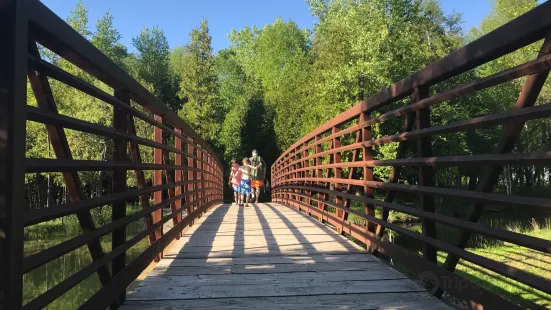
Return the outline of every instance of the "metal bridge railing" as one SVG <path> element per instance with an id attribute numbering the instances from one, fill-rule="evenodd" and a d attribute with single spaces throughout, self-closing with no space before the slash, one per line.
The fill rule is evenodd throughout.
<path id="1" fill-rule="evenodd" d="M 0 163 L 0 309 L 41 309 L 81 282 L 97 273 L 102 287 L 82 305 L 82 309 L 103 309 L 120 305 L 124 300 L 126 288 L 152 261 L 159 259 L 164 248 L 173 240 L 179 238 L 182 230 L 211 206 L 223 202 L 223 179 L 222 166 L 207 143 L 172 111 L 84 38 L 37 0 L 13 0 L 0 2 Z M 23 275 L 85 245 L 91 254 L 92 262 L 47 290 L 26 304 L 22 305 Z M 96 99 L 97 104 L 110 105 L 113 128 L 58 113 L 54 94 L 50 83 L 53 79 Z M 32 255 L 24 256 L 24 227 L 67 216 L 76 214 L 83 233 Z M 25 210 L 25 173 L 62 172 L 70 202 L 38 210 Z M 104 161 L 74 160 L 66 134 L 67 129 L 103 137 L 113 145 L 112 159 Z M 30 121 L 44 124 L 56 159 L 25 158 L 26 124 Z M 85 197 L 79 173 L 83 171 L 106 171 L 112 175 L 112 191 L 98 197 Z M 110 91 L 105 91 L 41 58 L 39 44 L 104 83 Z M 91 215 L 91 209 L 111 205 L 112 218 L 110 223 L 97 228 Z M 126 250 L 147 237 L 150 245 L 131 262 L 126 261 Z M 144 221 L 146 229 L 134 236 L 126 236 L 126 225 L 136 221 Z M 153 140 L 136 134 L 137 120 L 154 132 Z M 126 215 L 126 201 L 139 199 L 142 211 Z M 137 188 L 128 188 L 127 171 L 135 171 Z M 27 79 L 38 106 L 27 105 Z M 139 155 L 144 147 L 153 149 L 153 159 L 148 162 Z M 103 248 L 99 239 L 111 234 L 112 249 Z M 143 173 L 148 170 L 154 171 L 152 184 L 147 183 Z M 163 224 L 173 221 L 173 228 L 163 232 Z M 161 211 L 168 206 L 171 211 L 167 216 Z M 148 200 L 153 194 L 153 204 Z"/>
<path id="2" fill-rule="evenodd" d="M 445 291 L 466 306 L 475 309 L 509 309 L 517 307 L 505 299 L 473 283 L 466 285 L 449 285 L 449 283 L 468 283 L 454 270 L 460 259 L 464 260 L 551 295 L 551 280 L 464 249 L 473 234 L 483 235 L 547 254 L 551 253 L 551 241 L 503 229 L 491 227 L 478 222 L 486 205 L 511 206 L 549 210 L 551 205 L 548 199 L 492 193 L 504 165 L 548 165 L 551 159 L 551 152 L 512 153 L 526 121 L 550 118 L 551 104 L 534 105 L 551 68 L 551 2 L 545 2 L 536 8 L 371 97 L 325 123 L 300 139 L 283 153 L 272 166 L 273 200 L 302 210 L 364 244 L 375 253 L 380 254 L 432 284 L 431 292 L 440 297 Z M 507 111 L 444 124 L 431 123 L 431 108 L 519 78 L 526 80 L 516 103 Z M 440 156 L 432 151 L 432 139 L 441 135 L 497 126 L 501 131 L 499 141 L 491 153 L 475 155 Z M 536 59 L 440 93 L 431 94 L 431 90 L 444 81 L 538 41 L 544 42 Z M 435 170 L 450 167 L 468 167 L 479 172 L 478 184 L 469 191 L 435 186 Z M 463 201 L 467 216 L 462 218 L 436 213 L 435 197 L 446 197 Z M 389 241 L 384 235 L 385 228 L 423 243 L 421 256 Z M 408 214 L 418 218 L 422 224 L 422 232 L 416 232 L 387 221 L 391 211 Z M 404 118 L 402 133 L 382 137 L 373 128 Z M 379 159 L 373 148 L 393 142 L 398 143 L 395 159 Z M 437 237 L 437 223 L 457 229 L 456 242 L 445 241 Z M 373 171 L 375 167 L 389 167 L 392 176 L 386 180 L 375 180 Z M 417 206 L 408 206 L 397 203 L 395 197 L 403 195 Z M 400 173 L 406 169 L 413 174 L 413 183 L 405 183 Z M 349 213 L 359 217 L 364 224 L 355 224 L 348 220 Z M 409 104 L 395 108 L 400 100 L 410 96 Z M 445 262 L 437 262 L 438 250 L 446 254 Z M 364 206 L 362 211 L 350 208 L 353 201 Z M 380 216 L 376 216 L 376 208 L 381 210 Z"/>

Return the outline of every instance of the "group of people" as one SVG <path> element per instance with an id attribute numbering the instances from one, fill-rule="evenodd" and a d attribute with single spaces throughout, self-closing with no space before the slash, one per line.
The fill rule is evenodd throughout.
<path id="1" fill-rule="evenodd" d="M 229 180 L 229 185 L 234 189 L 234 205 L 249 207 L 249 203 L 253 202 L 258 203 L 260 192 L 260 188 L 264 186 L 264 184 L 266 173 L 266 164 L 263 159 L 259 156 L 257 151 L 253 149 L 251 158 L 243 158 L 242 165 L 238 164 L 236 159 L 232 159 L 231 163 L 232 165 Z"/>

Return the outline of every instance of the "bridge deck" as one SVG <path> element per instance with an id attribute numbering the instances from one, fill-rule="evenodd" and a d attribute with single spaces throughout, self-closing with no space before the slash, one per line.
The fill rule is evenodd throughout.
<path id="1" fill-rule="evenodd" d="M 131 293 L 122 309 L 161 309 L 216 308 L 249 309 L 272 308 L 297 309 L 363 309 L 386 308 L 429 309 L 450 309 L 439 300 L 433 297 L 411 280 L 350 241 L 327 227 L 299 212 L 281 205 L 270 203 L 254 205 L 248 208 L 224 205 L 214 208 L 185 234 L 172 248 L 139 286 Z"/>

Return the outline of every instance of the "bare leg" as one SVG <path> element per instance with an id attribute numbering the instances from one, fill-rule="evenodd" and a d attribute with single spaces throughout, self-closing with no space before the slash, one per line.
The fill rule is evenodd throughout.
<path id="1" fill-rule="evenodd" d="M 239 193 L 235 192 L 234 193 L 234 199 L 236 204 L 239 204 Z"/>
<path id="2" fill-rule="evenodd" d="M 260 187 L 256 187 L 258 188 L 255 188 L 255 203 L 258 204 L 259 197 L 260 193 Z"/>

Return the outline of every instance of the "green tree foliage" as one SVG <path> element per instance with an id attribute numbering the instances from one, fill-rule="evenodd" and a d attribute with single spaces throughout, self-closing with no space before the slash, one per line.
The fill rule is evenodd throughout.
<path id="1" fill-rule="evenodd" d="M 179 69 L 181 79 L 180 88 L 180 95 L 184 100 L 185 103 L 178 114 L 185 120 L 207 141 L 216 143 L 219 132 L 219 126 L 223 119 L 223 115 L 220 109 L 217 80 L 214 69 L 215 64 L 211 44 L 211 37 L 208 30 L 208 22 L 204 18 L 199 27 L 192 30 L 189 37 L 190 42 L 183 47 L 179 61 L 181 66 Z"/>
<path id="2" fill-rule="evenodd" d="M 91 42 L 95 46 L 112 60 L 120 66 L 124 68 L 124 60 L 128 55 L 126 47 L 119 42 L 122 37 L 118 31 L 113 27 L 113 17 L 109 11 L 105 15 L 97 21 L 96 32 L 92 36 Z"/>
<path id="3" fill-rule="evenodd" d="M 189 35 L 188 42 L 171 50 L 163 31 L 157 27 L 144 29 L 133 41 L 136 52 L 131 54 L 120 42 L 121 34 L 115 29 L 113 17 L 109 11 L 98 20 L 94 29 L 90 29 L 87 10 L 79 1 L 66 20 L 71 26 L 183 118 L 214 147 L 220 158 L 227 162 L 233 157 L 241 158 L 249 155 L 256 148 L 270 165 L 281 152 L 301 137 L 324 122 L 467 43 L 480 37 L 536 6 L 538 0 L 495 0 L 491 2 L 492 10 L 478 28 L 474 28 L 463 34 L 460 14 L 444 14 L 437 0 L 306 0 L 313 16 L 319 20 L 311 29 L 300 29 L 296 23 L 279 18 L 262 27 L 250 26 L 229 33 L 230 46 L 213 54 L 207 20 L 203 20 Z M 525 79 L 521 79 L 431 108 L 431 123 L 444 124 L 510 109 L 515 103 Z M 105 126 L 112 126 L 112 107 L 61 83 L 51 80 L 58 109 L 62 113 Z M 489 153 L 500 135 L 500 128 L 495 128 L 441 136 L 432 140 L 433 153 L 444 155 Z M 438 93 L 535 58 L 542 42 L 536 43 L 432 87 L 431 93 Z M 112 143 L 110 139 L 68 130 L 67 137 L 76 159 L 109 160 L 112 153 Z M 516 150 L 520 152 L 546 150 L 550 142 L 548 120 L 527 122 Z M 44 125 L 28 122 L 27 156 L 32 157 L 54 157 Z M 522 185 L 543 184 L 545 170 L 517 166 L 499 181 L 510 188 Z M 437 182 L 442 186 L 465 186 L 468 179 L 478 179 L 478 172 L 467 169 L 438 169 Z M 110 93 L 112 89 L 46 49 L 41 48 L 41 55 L 68 72 Z M 99 195 L 108 188 L 109 175 L 95 172 L 80 173 L 88 195 Z M 27 175 L 28 183 L 42 190 L 45 184 L 62 189 L 63 183 L 60 174 Z M 396 120 L 372 127 L 374 138 L 394 134 L 402 129 L 402 119 Z M 394 159 L 397 143 L 390 143 L 374 147 L 374 154 L 379 159 Z M 136 129 L 140 137 L 152 138 L 152 126 L 136 119 Z M 376 167 L 375 174 L 378 179 L 387 180 L 391 169 Z M 545 85 L 538 103 L 551 99 L 549 80 Z M 153 153 L 151 148 L 141 147 L 143 161 L 151 162 Z M 53 193 L 48 201 L 41 194 L 34 198 L 41 205 L 63 195 Z M 408 182 L 416 183 L 415 174 L 406 169 L 404 173 Z M 129 173 L 128 184 L 136 186 L 134 173 Z M 407 98 L 393 104 L 390 108 L 410 103 Z M 29 104 L 35 104 L 29 87 Z M 408 155 L 416 156 L 414 146 Z M 150 113 L 133 102 L 137 109 Z M 146 178 L 150 181 L 151 173 L 146 171 Z M 351 158 L 347 152 L 342 158 Z"/>
<path id="4" fill-rule="evenodd" d="M 300 136 L 301 120 L 299 116 L 303 113 L 304 102 L 308 96 L 308 89 L 307 84 L 310 70 L 309 45 L 309 33 L 305 30 L 301 30 L 293 21 L 285 22 L 280 17 L 272 24 L 266 25 L 263 29 L 251 28 L 246 28 L 238 32 L 234 31 L 230 36 L 238 60 L 242 65 L 247 76 L 258 83 L 262 90 L 268 116 L 273 115 L 273 124 L 278 147 L 284 147 L 293 143 Z"/>
<path id="5" fill-rule="evenodd" d="M 161 101 L 174 110 L 178 110 L 181 106 L 181 102 L 177 96 L 179 80 L 177 75 L 170 69 L 170 51 L 168 43 L 163 31 L 156 27 L 150 29 L 146 27 L 137 37 L 132 39 L 134 47 L 138 50 L 138 55 L 131 55 L 127 62 L 127 67 L 135 70 L 134 75 L 139 77 L 147 86 Z"/>

